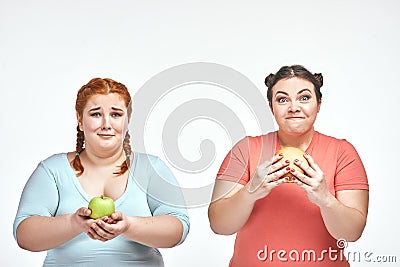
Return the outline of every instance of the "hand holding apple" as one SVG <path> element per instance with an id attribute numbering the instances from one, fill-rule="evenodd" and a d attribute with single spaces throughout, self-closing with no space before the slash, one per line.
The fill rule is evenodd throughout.
<path id="1" fill-rule="evenodd" d="M 105 216 L 109 216 L 115 212 L 115 205 L 113 199 L 102 195 L 102 196 L 97 197 L 93 197 L 90 201 L 88 207 L 91 211 L 90 218 L 95 219 L 101 218 Z"/>
<path id="2" fill-rule="evenodd" d="M 129 223 L 127 217 L 123 214 L 118 211 L 114 213 L 109 217 L 105 217 L 101 219 L 95 221 L 95 223 L 91 224 L 90 228 L 88 232 L 89 237 L 95 240 L 99 240 L 103 242 L 108 241 L 124 233 L 129 227 Z"/>

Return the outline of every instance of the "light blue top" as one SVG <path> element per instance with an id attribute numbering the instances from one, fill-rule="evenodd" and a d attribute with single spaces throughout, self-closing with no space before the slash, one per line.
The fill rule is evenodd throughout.
<path id="1" fill-rule="evenodd" d="M 162 160 L 155 156 L 135 152 L 126 190 L 122 196 L 115 201 L 116 210 L 121 212 L 128 216 L 152 216 L 167 214 L 174 216 L 181 221 L 184 229 L 180 244 L 185 240 L 189 230 L 189 221 L 181 190 L 174 176 Z M 27 182 L 23 191 L 13 227 L 13 232 L 16 240 L 16 230 L 21 221 L 31 216 L 37 215 L 42 216 L 55 216 L 75 213 L 78 208 L 88 205 L 91 198 L 83 189 L 68 161 L 66 153 L 53 155 L 40 163 Z M 145 246 L 120 236 L 109 241 L 103 242 L 89 238 L 86 233 L 82 233 L 69 241 L 55 248 L 48 250 L 46 258 L 43 266 L 109 266 L 117 267 L 128 266 L 153 267 L 164 266 L 162 256 L 158 249 Z"/>

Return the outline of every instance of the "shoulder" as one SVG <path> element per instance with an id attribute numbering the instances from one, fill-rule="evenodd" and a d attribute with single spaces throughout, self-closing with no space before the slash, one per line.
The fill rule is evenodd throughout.
<path id="1" fill-rule="evenodd" d="M 342 149 L 354 149 L 353 145 L 350 142 L 343 138 L 342 139 L 327 135 L 316 131 L 315 133 L 318 135 L 318 140 L 320 144 L 325 145 L 334 145 Z"/>
<path id="2" fill-rule="evenodd" d="M 66 153 L 58 153 L 60 154 L 55 154 L 41 161 L 40 161 L 35 170 L 31 176 L 32 179 L 32 177 L 43 179 L 43 177 L 49 177 L 52 179 L 60 179 L 58 178 L 66 176 L 61 174 L 68 173 L 68 169 L 69 165 L 67 158 Z"/>
<path id="3" fill-rule="evenodd" d="M 336 154 L 337 159 L 338 158 L 346 158 L 351 159 L 357 157 L 359 157 L 356 148 L 347 140 L 343 138 L 342 139 L 338 138 L 337 138 L 316 132 L 318 135 L 318 145 L 320 149 L 325 151 L 327 155 L 328 154 L 332 153 Z"/>
<path id="4" fill-rule="evenodd" d="M 147 172 L 161 169 L 165 169 L 166 165 L 162 159 L 156 155 L 138 152 L 134 152 L 134 156 L 136 160 L 134 158 L 135 164 L 135 168 L 136 170 L 139 166 L 141 170 L 146 170 Z"/>
<path id="5" fill-rule="evenodd" d="M 137 164 L 138 163 L 155 163 L 161 161 L 162 161 L 158 156 L 151 154 L 144 153 L 138 152 L 132 152 L 134 153 L 134 157 L 136 157 Z"/>
<path id="6" fill-rule="evenodd" d="M 237 147 L 244 148 L 242 147 L 248 148 L 251 146 L 264 146 L 268 144 L 268 145 L 275 144 L 276 140 L 276 132 L 270 132 L 262 135 L 252 136 L 247 136 L 238 141 L 235 145 Z"/>
<path id="7" fill-rule="evenodd" d="M 55 168 L 66 165 L 65 164 L 67 160 L 68 161 L 66 153 L 57 153 L 59 154 L 54 154 L 45 159 L 40 162 L 40 164 L 48 168 Z"/>

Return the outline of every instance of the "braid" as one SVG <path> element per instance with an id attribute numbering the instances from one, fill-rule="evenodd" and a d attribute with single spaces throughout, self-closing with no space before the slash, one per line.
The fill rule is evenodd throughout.
<path id="1" fill-rule="evenodd" d="M 120 167 L 120 171 L 113 174 L 117 174 L 120 175 L 124 173 L 128 170 L 130 166 L 131 156 L 132 150 L 131 152 L 130 137 L 129 132 L 127 132 L 124 139 L 123 144 L 123 148 L 126 156 L 126 160 L 124 161 Z"/>
<path id="2" fill-rule="evenodd" d="M 77 127 L 77 136 L 76 153 L 75 157 L 72 163 L 73 168 L 78 172 L 77 174 L 78 178 L 84 172 L 84 168 L 81 162 L 79 157 L 80 153 L 84 150 L 83 145 L 84 147 L 84 132 L 79 129 L 79 124 Z"/>

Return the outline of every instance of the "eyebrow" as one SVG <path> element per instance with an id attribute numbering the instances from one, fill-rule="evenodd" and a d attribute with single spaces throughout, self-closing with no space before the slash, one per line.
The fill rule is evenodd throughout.
<path id="1" fill-rule="evenodd" d="M 101 109 L 101 107 L 97 107 L 90 109 L 89 112 L 97 111 Z M 123 113 L 123 109 L 115 107 L 111 107 L 112 110 L 118 111 L 122 111 Z"/>
<path id="2" fill-rule="evenodd" d="M 305 91 L 309 91 L 311 94 L 311 90 L 307 88 L 305 88 L 301 90 L 297 93 L 298 95 L 304 92 Z M 286 95 L 287 95 L 289 94 L 283 91 L 277 91 L 275 95 L 276 95 L 280 93 Z"/>
<path id="3" fill-rule="evenodd" d="M 100 110 L 100 107 L 96 107 L 91 109 L 90 108 L 89 112 Z"/>

